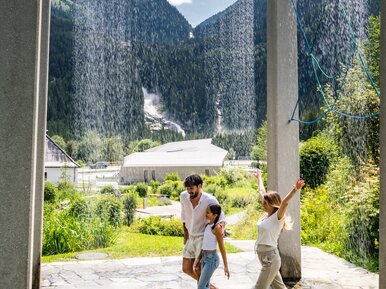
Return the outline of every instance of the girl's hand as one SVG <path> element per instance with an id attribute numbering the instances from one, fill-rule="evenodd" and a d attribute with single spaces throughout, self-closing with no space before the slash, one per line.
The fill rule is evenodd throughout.
<path id="1" fill-rule="evenodd" d="M 196 274 L 197 270 L 198 272 L 200 268 L 200 259 L 195 259 L 193 266 L 193 270 Z"/>
<path id="2" fill-rule="evenodd" d="M 230 276 L 230 273 L 228 267 L 224 266 L 224 271 L 225 275 L 229 280 Z"/>
<path id="3" fill-rule="evenodd" d="M 296 182 L 294 186 L 294 187 L 296 190 L 300 190 L 305 184 L 305 181 L 303 179 L 299 178 Z"/>

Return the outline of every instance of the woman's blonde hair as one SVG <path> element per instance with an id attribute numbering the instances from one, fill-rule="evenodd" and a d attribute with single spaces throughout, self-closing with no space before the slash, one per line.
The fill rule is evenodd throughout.
<path id="1" fill-rule="evenodd" d="M 267 203 L 275 208 L 275 212 L 278 210 L 281 204 L 281 198 L 278 192 L 274 191 L 269 191 L 263 195 L 264 201 L 268 202 Z M 292 220 L 290 216 L 284 215 L 284 224 L 283 229 L 287 230 L 291 230 L 293 226 L 293 224 Z"/>

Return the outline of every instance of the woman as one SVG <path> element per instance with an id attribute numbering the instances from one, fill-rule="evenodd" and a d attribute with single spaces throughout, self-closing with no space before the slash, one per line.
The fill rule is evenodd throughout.
<path id="1" fill-rule="evenodd" d="M 268 289 L 270 285 L 275 289 L 286 289 L 279 271 L 281 264 L 281 259 L 277 247 L 278 238 L 282 229 L 291 230 L 291 223 L 290 218 L 285 215 L 289 203 L 298 190 L 300 190 L 305 184 L 303 180 L 299 178 L 296 182 L 291 191 L 281 200 L 279 193 L 272 191 L 266 192 L 263 183 L 261 170 L 257 170 L 256 175 L 258 181 L 260 198 L 262 202 L 265 212 L 261 218 L 257 221 L 257 225 L 258 235 L 256 243 L 255 250 L 261 263 L 262 267 L 255 289 Z"/>
<path id="2" fill-rule="evenodd" d="M 216 269 L 219 265 L 219 257 L 217 253 L 217 243 L 218 245 L 222 256 L 224 267 L 224 272 L 229 280 L 230 274 L 228 267 L 227 258 L 223 237 L 222 228 L 218 223 L 221 212 L 221 205 L 213 204 L 208 206 L 206 216 L 209 222 L 206 227 L 203 239 L 202 248 L 200 255 L 195 259 L 193 267 L 196 272 L 199 268 L 201 261 L 201 273 L 200 277 L 198 281 L 198 289 L 209 289 L 210 283 L 210 279 Z"/>

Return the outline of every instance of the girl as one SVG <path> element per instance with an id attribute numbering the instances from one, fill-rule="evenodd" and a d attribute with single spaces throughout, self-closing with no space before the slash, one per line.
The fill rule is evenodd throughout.
<path id="1" fill-rule="evenodd" d="M 281 200 L 279 193 L 272 191 L 266 192 L 263 183 L 261 170 L 257 170 L 256 175 L 259 185 L 259 193 L 265 212 L 263 215 L 257 222 L 258 237 L 256 243 L 255 250 L 261 263 L 262 267 L 255 289 L 268 289 L 270 285 L 275 289 L 286 289 L 279 271 L 281 264 L 281 259 L 277 247 L 277 243 L 279 235 L 283 228 L 287 230 L 291 230 L 291 225 L 290 218 L 285 216 L 286 209 L 290 201 L 299 189 L 300 190 L 305 184 L 302 179 L 298 179 L 290 192 Z"/>
<path id="2" fill-rule="evenodd" d="M 195 259 L 193 267 L 196 272 L 199 268 L 199 264 L 201 260 L 201 273 L 200 277 L 198 281 L 198 289 L 209 289 L 210 283 L 210 279 L 216 269 L 219 265 L 219 257 L 216 250 L 218 243 L 224 264 L 224 271 L 229 280 L 230 274 L 228 268 L 227 257 L 223 239 L 222 230 L 221 226 L 217 224 L 221 213 L 221 209 L 220 205 L 214 204 L 208 207 L 207 210 L 206 216 L 209 221 L 205 229 L 201 252 L 199 256 Z"/>

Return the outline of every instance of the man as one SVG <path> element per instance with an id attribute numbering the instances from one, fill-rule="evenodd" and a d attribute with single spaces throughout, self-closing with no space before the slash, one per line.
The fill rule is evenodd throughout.
<path id="1" fill-rule="evenodd" d="M 195 279 L 198 280 L 200 276 L 200 271 L 194 271 L 193 266 L 195 258 L 200 254 L 202 245 L 203 237 L 206 225 L 208 221 L 206 218 L 206 211 L 209 205 L 214 204 L 219 204 L 215 197 L 203 191 L 202 186 L 203 182 L 201 177 L 196 174 L 187 177 L 184 182 L 186 190 L 180 194 L 181 210 L 181 219 L 183 223 L 184 235 L 184 244 L 182 268 L 183 272 Z M 225 225 L 225 217 L 222 211 L 219 221 L 219 225 L 221 223 L 223 230 Z M 211 284 L 211 289 L 217 288 Z"/>

